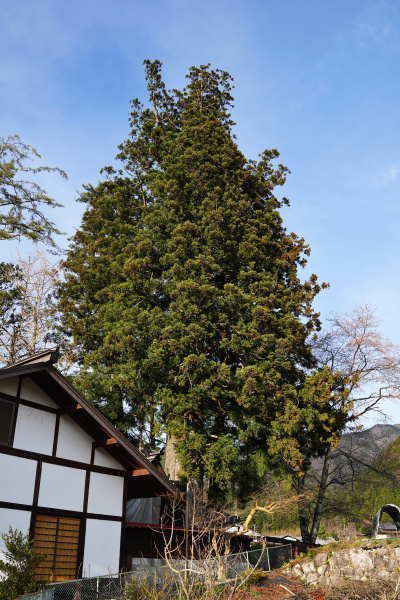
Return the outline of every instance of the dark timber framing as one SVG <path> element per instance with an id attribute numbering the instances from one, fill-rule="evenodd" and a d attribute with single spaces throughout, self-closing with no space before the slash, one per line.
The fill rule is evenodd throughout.
<path id="1" fill-rule="evenodd" d="M 85 470 L 89 469 L 94 472 L 123 477 L 128 477 L 131 475 L 127 472 L 122 470 L 99 466 L 68 459 L 38 453 L 20 449 L 9 447 L 11 446 L 0 445 L 0 454 L 2 453 L 28 459 L 33 460 L 39 460 L 45 463 Z"/>
<path id="2" fill-rule="evenodd" d="M 33 498 L 32 505 L 29 532 L 30 537 L 33 537 L 34 532 L 35 522 L 37 512 L 37 508 L 39 495 L 41 478 L 42 468 L 42 462 L 38 460 L 37 464 L 35 482 Z"/>
<path id="3" fill-rule="evenodd" d="M 125 527 L 126 520 L 126 516 L 127 494 L 127 479 L 125 479 L 124 484 L 123 496 L 122 501 L 122 513 L 123 519 L 121 525 L 120 551 L 119 571 L 121 571 L 126 567 L 123 563 L 124 559 L 124 553 L 125 537 L 126 525 Z"/>
<path id="4" fill-rule="evenodd" d="M 52 457 L 56 457 L 57 448 L 58 442 L 59 429 L 60 421 L 60 415 L 58 414 L 57 413 L 56 417 L 54 435 L 53 446 L 52 453 Z"/>
<path id="5" fill-rule="evenodd" d="M 15 396 L 0 391 L 0 398 L 14 404 L 9 443 L 0 445 L 0 458 L 2 454 L 30 460 L 35 464 L 36 471 L 32 504 L 0 501 L 0 509 L 9 509 L 30 512 L 30 536 L 35 531 L 36 515 L 55 515 L 80 519 L 77 562 L 78 568 L 77 577 L 82 575 L 86 533 L 87 519 L 93 519 L 121 523 L 119 567 L 123 568 L 126 510 L 126 505 L 128 494 L 128 482 L 134 478 L 135 485 L 130 484 L 129 491 L 137 490 L 135 497 L 163 496 L 168 495 L 176 497 L 178 493 L 177 488 L 150 462 L 89 402 L 53 367 L 59 356 L 56 350 L 52 349 L 10 366 L 0 369 L 0 380 L 18 376 L 17 388 Z M 66 510 L 39 505 L 39 496 L 43 464 L 51 464 L 85 471 L 85 478 L 82 511 Z M 14 444 L 19 406 L 25 406 L 32 409 L 55 415 L 54 436 L 50 453 L 44 454 L 15 447 Z M 92 472 L 124 478 L 120 516 L 87 512 L 91 476 Z M 64 415 L 82 428 L 93 440 L 90 458 L 87 462 L 74 460 L 57 456 L 61 420 Z M 54 406 L 48 406 L 25 398 L 24 381 L 27 377 L 54 402 Z M 102 449 L 122 467 L 120 469 L 96 464 L 96 449 Z"/>
<path id="6" fill-rule="evenodd" d="M 95 439 L 95 443 L 105 443 L 108 452 L 115 451 L 111 454 L 122 466 L 124 457 L 127 471 L 136 472 L 148 481 L 149 478 L 145 476 L 144 469 L 146 469 L 154 482 L 154 488 L 158 487 L 161 495 L 169 494 L 177 496 L 177 488 L 129 442 L 122 433 L 115 429 L 105 416 L 96 409 L 94 405 L 85 399 L 53 365 L 58 359 L 60 355 L 56 349 L 50 349 L 13 365 L 0 369 L 0 379 L 16 376 L 21 378 L 30 377 L 55 403 L 59 405 L 59 409 L 45 406 L 38 403 L 1 393 L 0 397 L 40 410 L 56 414 L 65 414 L 65 410 L 68 410 L 67 414 L 72 418 Z M 110 469 L 110 474 L 116 474 L 117 469 Z M 77 462 L 73 461 L 73 466 L 77 467 Z"/>

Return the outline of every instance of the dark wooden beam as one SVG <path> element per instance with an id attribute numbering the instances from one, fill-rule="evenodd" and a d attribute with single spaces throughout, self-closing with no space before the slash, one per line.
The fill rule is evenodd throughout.
<path id="1" fill-rule="evenodd" d="M 79 404 L 73 404 L 75 405 L 66 406 L 68 407 L 58 409 L 57 412 L 58 415 L 63 415 L 70 414 L 82 409 L 82 406 Z"/>
<path id="2" fill-rule="evenodd" d="M 29 451 L 19 449 L 4 445 L 0 445 L 0 455 L 5 454 L 38 461 L 38 460 L 46 463 L 69 467 L 77 469 L 89 470 L 94 472 L 115 475 L 121 477 L 129 477 L 131 472 L 123 470 L 107 467 L 103 467 L 98 465 L 92 465 L 73 460 L 61 458 Z"/>

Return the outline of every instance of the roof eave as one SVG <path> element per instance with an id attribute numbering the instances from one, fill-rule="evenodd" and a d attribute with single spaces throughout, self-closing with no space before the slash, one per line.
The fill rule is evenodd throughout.
<path id="1" fill-rule="evenodd" d="M 179 495 L 179 491 L 173 483 L 164 475 L 149 461 L 127 440 L 123 434 L 113 427 L 109 420 L 72 385 L 53 365 L 50 357 L 47 362 L 39 361 L 22 361 L 8 367 L 4 367 L 0 369 L 0 379 L 15 376 L 31 375 L 37 372 L 46 372 L 59 385 L 64 389 L 72 399 L 84 409 L 111 438 L 115 438 L 121 448 L 137 462 L 143 466 L 171 495 L 175 497 Z"/>

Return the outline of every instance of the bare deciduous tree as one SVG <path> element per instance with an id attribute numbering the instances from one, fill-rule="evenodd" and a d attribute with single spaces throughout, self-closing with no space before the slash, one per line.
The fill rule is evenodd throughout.
<path id="1" fill-rule="evenodd" d="M 304 492 L 310 483 L 317 491 L 317 496 L 312 507 L 303 500 L 299 503 L 299 517 L 303 540 L 315 543 L 324 509 L 327 491 L 330 486 L 347 484 L 357 479 L 364 470 L 359 467 L 368 467 L 360 454 L 349 454 L 348 450 L 338 448 L 331 433 L 341 434 L 362 429 L 361 419 L 373 410 L 383 417 L 382 401 L 388 399 L 400 399 L 400 347 L 384 337 L 373 307 L 365 303 L 349 313 L 334 316 L 330 321 L 330 327 L 313 340 L 313 348 L 319 371 L 331 374 L 330 386 L 331 408 L 339 417 L 335 424 L 336 432 L 327 427 L 323 438 L 310 432 L 304 451 L 305 472 L 296 478 L 297 491 Z M 318 472 L 310 470 L 311 458 L 317 455 L 323 458 Z"/>
<path id="2" fill-rule="evenodd" d="M 56 265 L 50 261 L 46 253 L 40 250 L 36 250 L 24 259 L 18 252 L 16 265 L 8 264 L 4 265 L 2 276 L 2 290 L 9 290 L 9 298 L 12 290 L 12 300 L 4 304 L 0 321 L 0 362 L 7 365 L 27 356 L 31 356 L 49 344 L 48 336 L 53 326 L 56 312 L 53 300 L 53 290 L 57 275 Z"/>
<path id="3" fill-rule="evenodd" d="M 315 339 L 313 345 L 314 354 L 321 369 L 326 365 L 333 372 L 340 372 L 342 378 L 348 380 L 347 387 L 350 393 L 348 400 L 352 405 L 349 411 L 349 424 L 356 424 L 361 417 L 374 410 L 381 412 L 380 402 L 385 399 L 400 399 L 400 347 L 384 336 L 380 328 L 380 322 L 376 315 L 376 309 L 368 304 L 363 304 L 348 313 L 337 315 L 330 319 L 331 326 Z"/>

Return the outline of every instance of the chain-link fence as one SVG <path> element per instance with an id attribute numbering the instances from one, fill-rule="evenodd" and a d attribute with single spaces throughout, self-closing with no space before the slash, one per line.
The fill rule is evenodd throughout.
<path id="1" fill-rule="evenodd" d="M 256 568 L 257 570 L 268 571 L 279 569 L 282 565 L 291 561 L 293 557 L 292 554 L 292 546 L 289 544 L 279 546 L 267 547 L 263 550 L 253 551 L 241 554 L 247 555 L 248 564 L 248 568 Z"/>
<path id="2" fill-rule="evenodd" d="M 52 584 L 45 590 L 19 597 L 24 600 L 121 600 L 130 596 L 129 590 L 139 585 L 156 590 L 163 589 L 176 590 L 188 577 L 199 582 L 213 585 L 229 580 L 240 579 L 244 574 L 254 569 L 268 571 L 276 569 L 292 559 L 292 549 L 290 544 L 271 547 L 245 552 L 233 555 L 212 557 L 201 560 L 187 560 L 143 559 L 135 565 L 135 570 L 112 575 L 100 576 Z"/>

